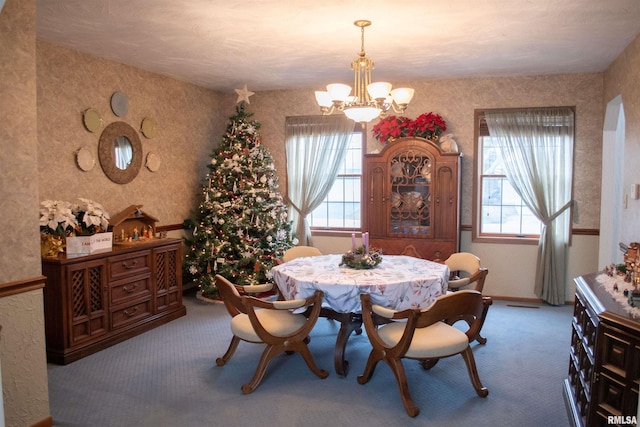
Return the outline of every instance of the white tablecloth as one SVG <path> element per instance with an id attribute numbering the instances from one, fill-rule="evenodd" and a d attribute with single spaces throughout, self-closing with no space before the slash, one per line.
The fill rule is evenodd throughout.
<path id="1" fill-rule="evenodd" d="M 275 267 L 271 271 L 276 284 L 286 299 L 304 298 L 312 295 L 317 288 L 324 292 L 323 306 L 344 313 L 361 313 L 360 294 L 369 293 L 373 303 L 398 310 L 410 308 L 427 308 L 437 297 L 446 293 L 449 273 L 449 269 L 446 265 L 413 257 L 385 255 L 382 262 L 375 268 L 368 270 L 359 270 L 346 267 L 339 267 L 342 255 L 325 255 L 321 256 L 298 258 Z"/>

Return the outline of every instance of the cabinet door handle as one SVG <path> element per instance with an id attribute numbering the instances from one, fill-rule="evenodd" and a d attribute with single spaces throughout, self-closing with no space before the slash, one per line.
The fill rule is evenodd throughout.
<path id="1" fill-rule="evenodd" d="M 132 317 L 138 311 L 138 307 L 137 306 L 130 310 L 124 310 L 124 314 L 129 317 Z"/>
<path id="2" fill-rule="evenodd" d="M 137 259 L 136 261 L 135 259 L 132 263 L 128 264 L 126 262 L 122 262 L 122 266 L 126 269 L 131 269 L 135 267 L 138 263 Z"/>
<path id="3" fill-rule="evenodd" d="M 134 283 L 132 287 L 123 286 L 123 291 L 130 293 L 134 292 L 138 285 L 137 283 Z"/>

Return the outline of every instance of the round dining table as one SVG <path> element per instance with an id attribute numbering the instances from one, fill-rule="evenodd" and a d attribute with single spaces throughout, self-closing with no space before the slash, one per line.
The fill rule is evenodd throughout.
<path id="1" fill-rule="evenodd" d="M 337 338 L 334 359 L 336 372 L 343 376 L 347 374 L 348 364 L 344 357 L 347 341 L 352 332 L 361 333 L 362 319 L 360 294 L 369 293 L 373 303 L 396 310 L 427 308 L 438 297 L 446 293 L 448 284 L 449 268 L 445 264 L 403 255 L 384 255 L 381 263 L 372 269 L 356 269 L 341 265 L 342 254 L 298 258 L 273 267 L 271 273 L 282 296 L 288 300 L 312 296 L 316 289 L 324 292 L 322 316 L 339 321 L 341 325 Z"/>

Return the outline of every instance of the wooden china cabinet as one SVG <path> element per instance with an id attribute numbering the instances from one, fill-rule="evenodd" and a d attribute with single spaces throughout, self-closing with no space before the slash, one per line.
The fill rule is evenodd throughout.
<path id="1" fill-rule="evenodd" d="M 182 302 L 181 240 L 164 238 L 126 245 L 114 245 L 112 250 L 76 257 L 61 254 L 55 259 L 42 258 L 43 274 L 47 277 L 44 292 L 46 347 L 48 362 L 60 364 L 67 364 L 186 314 L 186 309 Z"/>
<path id="2" fill-rule="evenodd" d="M 365 154 L 364 167 L 364 198 L 365 224 L 363 230 L 369 232 L 370 244 L 381 249 L 387 254 L 405 254 L 431 260 L 443 260 L 459 249 L 460 222 L 459 217 L 460 167 L 461 153 L 444 153 L 434 142 L 421 138 L 401 138 L 385 146 L 379 154 Z"/>

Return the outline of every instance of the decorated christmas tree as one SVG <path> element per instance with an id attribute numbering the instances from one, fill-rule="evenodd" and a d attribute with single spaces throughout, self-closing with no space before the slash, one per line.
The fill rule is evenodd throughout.
<path id="1" fill-rule="evenodd" d="M 185 275 L 196 283 L 204 297 L 213 298 L 218 296 L 214 276 L 219 273 L 237 285 L 252 285 L 264 283 L 271 280 L 269 273 L 277 258 L 281 258 L 285 250 L 294 245 L 291 234 L 291 224 L 287 217 L 287 208 L 279 191 L 279 186 L 273 160 L 267 149 L 262 146 L 258 131 L 260 123 L 250 120 L 251 114 L 244 112 L 244 100 L 236 108 L 236 114 L 231 117 L 221 143 L 211 156 L 208 173 L 203 182 L 203 198 L 192 218 L 186 222 L 192 232 L 192 237 L 186 240 L 188 248 L 185 258 Z"/>

